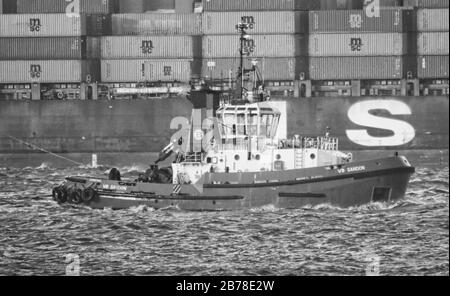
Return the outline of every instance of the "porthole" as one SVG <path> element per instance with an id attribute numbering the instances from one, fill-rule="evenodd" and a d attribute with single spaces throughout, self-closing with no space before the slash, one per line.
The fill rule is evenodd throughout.
<path id="1" fill-rule="evenodd" d="M 279 154 L 277 154 L 276 157 L 277 160 L 280 160 L 281 159 L 281 155 Z"/>
<path id="2" fill-rule="evenodd" d="M 310 157 L 313 161 L 316 157 L 316 156 L 313 152 L 310 156 Z"/>
<path id="3" fill-rule="evenodd" d="M 255 157 L 255 159 L 259 161 L 261 157 L 260 156 L 258 153 Z"/>
<path id="4" fill-rule="evenodd" d="M 239 155 L 235 155 L 235 157 L 234 157 L 237 162 L 240 158 L 240 156 Z"/>

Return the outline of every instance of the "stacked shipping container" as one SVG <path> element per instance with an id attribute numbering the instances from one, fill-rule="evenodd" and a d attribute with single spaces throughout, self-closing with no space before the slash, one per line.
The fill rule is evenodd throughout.
<path id="1" fill-rule="evenodd" d="M 202 35 L 202 19 L 201 14 L 188 13 L 182 14 L 153 13 L 137 14 L 133 14 L 116 14 L 112 15 L 112 33 L 117 36 L 124 35 Z"/>
<path id="2" fill-rule="evenodd" d="M 203 0 L 203 7 L 204 11 L 218 11 L 222 12 L 229 11 L 278 11 L 315 10 L 320 8 L 320 2 L 316 0 Z"/>
<path id="3" fill-rule="evenodd" d="M 17 7 L 19 14 L 0 15 L 0 83 L 75 83 L 100 81 L 100 66 L 99 62 L 100 50 L 100 38 L 91 36 L 100 36 L 108 33 L 110 25 L 108 16 L 104 14 L 89 14 L 93 13 L 109 13 L 112 8 L 112 1 L 104 0 L 75 1 L 69 2 L 62 0 L 39 0 L 33 1 L 17 0 Z"/>
<path id="4" fill-rule="evenodd" d="M 417 27 L 418 31 L 417 38 L 417 68 L 418 78 L 422 79 L 445 78 L 449 77 L 449 9 L 419 9 L 417 12 Z"/>
<path id="5" fill-rule="evenodd" d="M 195 63 L 191 60 L 187 59 L 133 59 L 127 60 L 119 59 L 117 60 L 102 60 L 101 67 L 102 79 L 104 83 L 123 82 L 142 82 L 147 81 L 152 82 L 161 81 L 172 82 L 174 81 L 187 82 L 191 80 L 192 76 L 200 71 L 199 66 L 195 67 Z"/>
<path id="6" fill-rule="evenodd" d="M 99 70 L 98 61 L 86 60 L 77 60 L 51 60 L 7 61 L 0 61 L 0 82 L 3 83 L 76 83 L 95 81 L 98 77 Z"/>
<path id="7" fill-rule="evenodd" d="M 413 10 L 393 9 L 381 9 L 379 17 L 374 17 L 368 16 L 366 10 L 334 10 L 312 11 L 309 14 L 309 30 L 311 34 L 318 33 L 399 33 L 404 32 L 413 25 Z"/>
<path id="8" fill-rule="evenodd" d="M 98 62 L 92 59 L 98 58 L 99 41 L 92 37 L 86 37 L 89 30 L 95 30 L 95 26 L 87 30 L 87 15 L 70 16 L 63 14 L 12 14 L 10 15 L 0 15 L 0 60 L 6 60 L 1 62 L 0 73 L 0 83 L 49 83 L 62 82 L 73 83 L 98 81 L 99 75 Z M 11 69 L 15 69 L 16 76 L 12 76 Z M 67 75 L 61 75 L 62 71 L 67 71 Z M 95 36 L 103 32 L 93 32 Z M 98 18 L 103 16 L 88 16 Z"/>
<path id="9" fill-rule="evenodd" d="M 309 39 L 310 77 L 314 80 L 387 79 L 401 79 L 406 77 L 406 73 L 414 69 L 403 56 L 408 53 L 408 36 L 405 28 L 411 28 L 413 12 L 409 10 L 397 9 L 382 9 L 379 17 L 368 17 L 366 10 L 344 10 L 316 11 L 310 12 L 309 23 L 310 34 Z"/>
<path id="10" fill-rule="evenodd" d="M 175 0 L 117 0 L 119 13 L 143 13 L 147 11 L 156 11 L 161 10 L 174 12 L 176 7 Z M 193 0 L 183 0 L 181 1 L 188 2 Z"/>
<path id="11" fill-rule="evenodd" d="M 14 37 L 10 38 L 0 38 L 0 60 L 43 60 L 47 59 L 60 60 L 83 59 L 98 59 L 100 54 L 100 46 L 98 38 L 78 37 L 45 37 L 39 38 L 35 37 L 27 38 Z"/>
<path id="12" fill-rule="evenodd" d="M 17 9 L 16 4 L 17 6 L 16 0 L 0 0 L 0 14 L 5 14 L 16 13 Z"/>
<path id="13" fill-rule="evenodd" d="M 256 60 L 265 80 L 292 81 L 300 78 L 300 74 L 307 72 L 307 47 L 308 17 L 307 12 L 296 10 L 311 8 L 318 2 L 311 1 L 280 0 L 272 1 L 259 1 L 251 0 L 245 1 L 205 0 L 202 26 L 204 35 L 203 40 L 203 55 L 202 76 L 214 79 L 236 77 L 239 67 L 239 51 L 240 41 L 236 29 L 236 25 L 242 22 L 249 25 L 247 32 L 250 37 L 245 42 L 244 49 L 247 54 L 244 64 L 246 68 L 250 68 L 252 60 Z"/>
<path id="14" fill-rule="evenodd" d="M 419 9 L 381 8 L 379 17 L 370 17 L 365 9 L 345 10 L 360 5 L 359 1 L 271 0 L 203 0 L 204 13 L 114 13 L 118 11 L 140 11 L 153 10 L 151 6 L 172 10 L 178 1 L 129 0 L 125 1 L 107 0 L 17 0 L 14 7 L 19 14 L 0 15 L 0 83 L 50 82 L 75 82 L 100 80 L 107 83 L 159 81 L 174 81 L 187 82 L 196 77 L 221 78 L 235 77 L 239 66 L 238 52 L 239 42 L 235 26 L 240 22 L 248 23 L 250 39 L 245 42 L 248 55 L 244 63 L 249 68 L 252 60 L 257 60 L 265 80 L 291 81 L 303 78 L 314 80 L 402 79 L 417 75 L 420 79 L 448 78 L 449 45 L 448 0 L 404 0 L 404 6 Z M 67 67 L 72 74 L 81 75 L 78 79 L 59 73 L 61 67 Z M 381 1 L 381 6 L 398 6 L 402 1 Z M 8 72 L 18 66 L 18 74 L 14 77 Z"/>
<path id="15" fill-rule="evenodd" d="M 449 1 L 447 0 L 403 0 L 404 3 L 403 3 L 405 7 L 424 8 L 449 8 Z"/>
<path id="16" fill-rule="evenodd" d="M 170 82 L 177 81 L 185 83 L 189 82 L 191 78 L 200 76 L 202 51 L 201 40 L 201 16 L 193 13 L 187 14 L 163 13 L 148 13 L 144 14 L 118 14 L 112 15 L 112 36 L 102 37 L 101 55 L 102 59 L 102 82 L 150 82 L 159 81 Z"/>
<path id="17" fill-rule="evenodd" d="M 17 13 L 22 14 L 35 13 L 68 13 L 81 14 L 85 13 L 96 14 L 108 14 L 114 12 L 115 8 L 115 0 L 103 0 L 99 1 L 95 0 L 80 0 L 76 1 L 58 0 L 17 0 Z"/>
<path id="18" fill-rule="evenodd" d="M 201 39 L 190 36 L 109 36 L 102 38 L 101 56 L 105 59 L 131 59 L 135 58 L 162 59 L 172 58 L 189 59 L 201 57 Z"/>

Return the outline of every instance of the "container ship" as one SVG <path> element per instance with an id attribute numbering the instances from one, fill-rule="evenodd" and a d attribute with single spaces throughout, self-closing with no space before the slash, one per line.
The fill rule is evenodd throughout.
<path id="1" fill-rule="evenodd" d="M 282 113 L 278 133 L 280 138 L 289 138 L 301 130 L 304 137 L 329 132 L 340 139 L 340 147 L 345 150 L 368 155 L 405 151 L 437 163 L 448 162 L 449 106 L 449 2 L 445 0 L 376 0 L 370 1 L 332 0 L 204 0 L 200 2 L 192 0 L 0 0 L 0 165 L 40 165 L 43 161 L 58 162 L 48 152 L 67 156 L 80 162 L 90 161 L 93 154 L 102 163 L 117 165 L 142 160 L 142 156 L 159 152 L 182 127 L 174 118 L 190 119 L 193 105 L 185 96 L 189 91 L 206 85 L 228 96 L 236 87 L 235 77 L 239 70 L 239 38 L 236 34 L 236 22 L 249 24 L 248 37 L 244 44 L 246 68 L 257 64 L 266 91 L 270 94 L 270 104 Z M 58 165 L 71 165 L 61 159 Z"/>

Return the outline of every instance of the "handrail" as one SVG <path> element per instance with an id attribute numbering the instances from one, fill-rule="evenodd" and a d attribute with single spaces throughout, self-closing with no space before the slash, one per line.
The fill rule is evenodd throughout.
<path id="1" fill-rule="evenodd" d="M 339 142 L 338 138 L 328 137 L 299 137 L 294 139 L 286 140 L 281 140 L 279 144 L 279 149 L 287 149 L 291 148 L 300 149 L 317 149 L 322 150 L 337 151 L 339 146 Z"/>
<path id="2" fill-rule="evenodd" d="M 292 139 L 285 140 L 281 140 L 277 143 L 273 141 L 267 141 L 267 139 L 253 140 L 252 143 L 252 148 L 261 151 L 269 149 L 267 148 L 273 147 L 276 149 L 315 149 L 331 151 L 337 151 L 339 147 L 339 139 L 331 137 L 301 137 Z M 218 144 L 218 148 L 222 150 L 248 150 L 249 146 L 249 140 L 245 139 L 235 139 L 235 142 L 231 142 L 223 144 Z"/>

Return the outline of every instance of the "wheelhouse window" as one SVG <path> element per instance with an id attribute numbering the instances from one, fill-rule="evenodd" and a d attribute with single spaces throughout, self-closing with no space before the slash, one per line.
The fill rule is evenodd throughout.
<path id="1" fill-rule="evenodd" d="M 248 130 L 248 134 L 251 136 L 257 136 L 258 134 L 258 115 L 256 114 L 248 114 L 247 116 Z"/>
<path id="2" fill-rule="evenodd" d="M 273 115 L 269 114 L 262 114 L 260 117 L 260 136 L 263 137 L 270 137 L 271 128 L 273 120 Z"/>
<path id="3" fill-rule="evenodd" d="M 233 127 L 237 126 L 236 125 L 236 119 L 234 114 L 225 114 L 222 126 L 223 126 L 224 134 L 224 135 L 228 136 L 232 136 L 233 134 Z"/>
<path id="4" fill-rule="evenodd" d="M 220 130 L 225 138 L 244 138 L 250 136 L 254 136 L 262 138 L 274 138 L 277 132 L 280 115 L 279 112 L 270 108 L 259 108 L 251 107 L 247 108 L 239 107 L 229 107 L 219 111 L 218 118 L 219 120 Z"/>
<path id="5" fill-rule="evenodd" d="M 246 129 L 245 114 L 237 114 L 237 135 L 241 136 L 245 136 L 247 132 Z"/>

